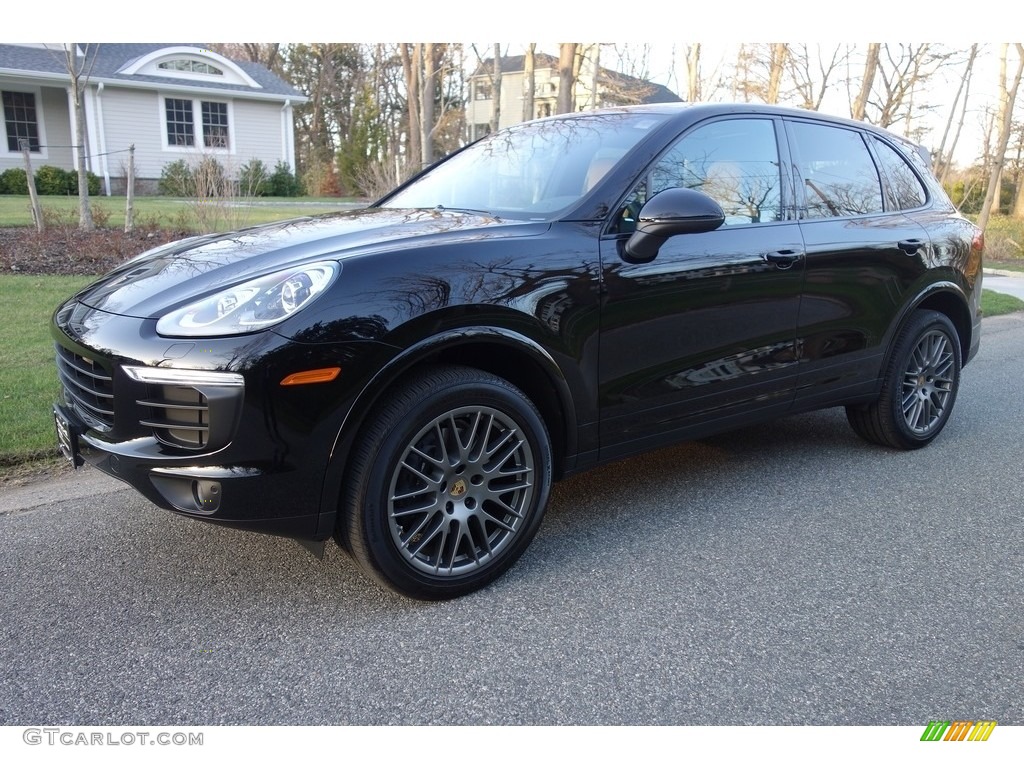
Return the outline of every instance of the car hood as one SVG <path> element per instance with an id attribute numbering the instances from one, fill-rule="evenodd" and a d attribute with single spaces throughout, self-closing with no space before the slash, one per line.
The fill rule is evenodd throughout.
<path id="1" fill-rule="evenodd" d="M 174 307 L 261 275 L 314 260 L 340 260 L 377 251 L 396 251 L 420 245 L 467 240 L 516 237 L 539 234 L 548 229 L 548 223 L 499 219 L 486 214 L 437 209 L 387 209 L 375 208 L 317 217 L 291 220 L 245 229 L 230 233 L 189 238 L 137 256 L 80 292 L 74 299 L 87 306 L 110 313 L 141 318 L 157 318 Z"/>

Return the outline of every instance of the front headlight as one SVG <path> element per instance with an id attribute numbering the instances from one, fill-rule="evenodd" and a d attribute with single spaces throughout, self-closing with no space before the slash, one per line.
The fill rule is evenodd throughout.
<path id="1" fill-rule="evenodd" d="M 240 334 L 259 330 L 279 322 L 306 306 L 330 286 L 341 269 L 337 262 L 325 261 L 300 266 L 263 276 L 224 290 L 165 315 L 158 320 L 156 328 L 158 333 L 165 336 L 191 336 L 202 337 Z"/>

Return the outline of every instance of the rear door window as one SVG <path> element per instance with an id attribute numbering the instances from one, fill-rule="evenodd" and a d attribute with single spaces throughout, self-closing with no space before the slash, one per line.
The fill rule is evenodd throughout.
<path id="1" fill-rule="evenodd" d="M 832 126 L 796 121 L 790 121 L 788 127 L 795 144 L 794 148 L 801 177 L 799 186 L 803 189 L 803 218 L 819 218 L 842 217 L 878 213 L 884 211 L 881 179 L 873 160 L 860 132 Z"/>

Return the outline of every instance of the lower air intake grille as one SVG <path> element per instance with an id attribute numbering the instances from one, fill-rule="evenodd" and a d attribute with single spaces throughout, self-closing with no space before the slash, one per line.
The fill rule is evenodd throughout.
<path id="1" fill-rule="evenodd" d="M 163 385 L 152 387 L 155 397 L 137 401 L 138 405 L 149 408 L 150 415 L 139 420 L 142 426 L 152 428 L 157 439 L 169 445 L 191 449 L 204 449 L 209 441 L 210 424 L 209 417 L 209 405 L 205 396 L 194 388 L 186 386 Z"/>
<path id="2" fill-rule="evenodd" d="M 74 353 L 58 345 L 56 349 L 56 360 L 58 375 L 64 391 L 65 402 L 92 428 L 102 431 L 109 431 L 113 428 L 114 416 L 113 381 L 108 371 L 91 359 Z"/>

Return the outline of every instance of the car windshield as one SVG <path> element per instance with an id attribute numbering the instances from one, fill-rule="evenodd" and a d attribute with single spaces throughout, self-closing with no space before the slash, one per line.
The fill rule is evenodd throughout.
<path id="1" fill-rule="evenodd" d="M 441 163 L 408 186 L 382 201 L 381 206 L 388 208 L 442 208 L 480 211 L 515 218 L 546 218 L 575 204 L 628 152 L 654 128 L 666 119 L 665 115 L 651 114 L 606 113 L 583 115 L 526 123 L 490 135 Z"/>

